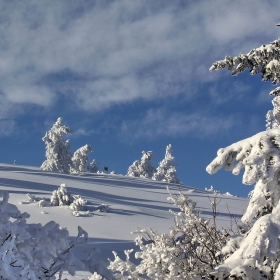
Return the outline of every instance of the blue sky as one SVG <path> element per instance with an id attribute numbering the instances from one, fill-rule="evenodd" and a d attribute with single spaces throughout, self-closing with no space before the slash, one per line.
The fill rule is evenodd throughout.
<path id="1" fill-rule="evenodd" d="M 155 154 L 153 162 L 155 168 L 164 155 L 166 145 L 172 144 L 178 168 L 178 176 L 185 184 L 200 188 L 213 186 L 223 192 L 228 191 L 236 195 L 246 196 L 253 187 L 241 185 L 241 176 L 233 176 L 230 172 L 221 171 L 214 175 L 207 174 L 205 169 L 215 156 L 217 150 L 265 129 L 265 113 L 272 108 L 269 93 L 273 88 L 272 84 L 259 81 L 261 76 L 250 76 L 247 72 L 234 78 L 226 71 L 210 73 L 208 69 L 212 63 L 229 55 L 234 56 L 279 38 L 280 30 L 276 25 L 279 21 L 280 1 L 239 1 L 223 0 L 201 1 L 145 1 L 141 0 L 97 1 L 2 1 L 0 8 L 0 162 L 12 164 L 15 158 L 19 164 L 38 166 L 45 160 L 45 147 L 41 139 L 58 117 L 63 117 L 64 123 L 73 129 L 74 133 L 70 138 L 73 151 L 87 143 L 95 149 L 90 158 L 118 173 L 125 174 L 129 165 L 135 160 L 140 158 L 142 150 L 152 150 Z"/>

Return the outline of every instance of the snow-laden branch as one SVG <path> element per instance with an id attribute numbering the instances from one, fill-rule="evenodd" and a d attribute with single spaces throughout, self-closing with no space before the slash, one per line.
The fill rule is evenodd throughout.
<path id="1" fill-rule="evenodd" d="M 227 170 L 232 171 L 233 174 L 238 175 L 243 167 L 244 168 L 243 181 L 244 184 L 250 185 L 257 182 L 247 210 L 242 219 L 244 221 L 250 221 L 254 216 L 258 217 L 271 212 L 272 210 L 277 204 L 280 198 L 280 186 L 278 178 L 279 178 L 280 166 L 280 129 L 269 129 L 253 136 L 235 143 L 225 148 L 218 150 L 216 158 L 208 165 L 206 169 L 208 173 L 212 174 L 216 173 L 219 169 L 224 168 Z"/>
<path id="2" fill-rule="evenodd" d="M 280 81 L 280 62 L 279 64 L 280 56 L 280 37 L 278 39 L 266 45 L 262 45 L 261 47 L 253 49 L 247 54 L 241 54 L 235 57 L 226 56 L 224 60 L 217 61 L 210 67 L 210 71 L 227 69 L 231 71 L 232 75 L 237 75 L 247 69 L 249 69 L 251 75 L 262 73 L 262 81 L 268 81 L 272 80 L 272 84 L 278 84 Z"/>
<path id="3" fill-rule="evenodd" d="M 206 169 L 208 173 L 212 174 L 216 173 L 219 169 L 224 168 L 230 171 L 235 175 L 239 174 L 242 168 L 246 168 L 243 177 L 243 183 L 249 185 L 254 183 L 261 179 L 267 182 L 273 180 L 275 173 L 279 172 L 280 164 L 280 129 L 271 129 L 259 133 L 253 136 L 235 143 L 225 148 L 219 149 L 217 153 L 217 157 L 208 165 Z"/>
<path id="4" fill-rule="evenodd" d="M 224 264 L 218 267 L 215 274 L 221 277 L 218 279 L 229 279 L 224 276 L 229 276 L 234 279 L 273 279 L 278 280 L 280 279 L 279 250 L 279 246 L 280 226 L 279 222 L 280 216 L 280 203 L 271 213 L 262 217 L 256 222 L 251 230 L 245 236 L 240 246 L 229 258 L 225 260 Z"/>

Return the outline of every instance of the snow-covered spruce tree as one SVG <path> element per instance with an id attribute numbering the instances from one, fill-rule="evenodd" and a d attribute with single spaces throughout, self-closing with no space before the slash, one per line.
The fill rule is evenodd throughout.
<path id="1" fill-rule="evenodd" d="M 99 169 L 99 165 L 94 158 L 93 161 L 89 164 L 88 169 L 90 173 L 98 173 Z"/>
<path id="2" fill-rule="evenodd" d="M 126 260 L 122 260 L 114 251 L 115 260 L 110 262 L 109 269 L 115 272 L 115 276 L 118 280 L 133 279 L 183 279 L 194 280 L 209 279 L 209 274 L 216 266 L 222 262 L 223 256 L 220 252 L 222 248 L 226 243 L 228 238 L 226 234 L 217 229 L 215 221 L 211 223 L 207 220 L 200 217 L 199 211 L 195 209 L 196 204 L 181 192 L 179 195 L 174 195 L 168 190 L 170 195 L 167 199 L 172 201 L 180 210 L 179 212 L 170 211 L 175 215 L 175 224 L 169 234 L 157 234 L 153 229 L 145 230 L 140 230 L 136 232 L 138 235 L 134 242 L 140 247 L 140 251 L 135 253 L 135 257 L 141 260 L 138 266 L 130 261 L 130 255 L 133 250 L 125 250 Z"/>
<path id="3" fill-rule="evenodd" d="M 84 173 L 89 172 L 89 168 L 88 163 L 89 161 L 88 154 L 94 150 L 90 145 L 86 144 L 86 145 L 78 149 L 74 154 L 72 158 L 72 162 L 71 173 Z"/>
<path id="4" fill-rule="evenodd" d="M 240 141 L 218 151 L 217 156 L 208 166 L 206 170 L 211 174 L 216 172 L 223 167 L 237 176 L 244 167 L 243 184 L 256 184 L 250 198 L 249 206 L 242 218 L 244 222 L 252 220 L 255 217 L 259 218 L 250 231 L 246 234 L 241 242 L 238 249 L 226 260 L 224 264 L 217 268 L 216 276 L 220 279 L 227 279 L 231 277 L 235 279 L 280 279 L 279 253 L 280 251 L 279 238 L 280 218 L 279 220 L 280 178 L 280 144 L 279 113 L 279 101 L 280 89 L 279 87 L 269 93 L 275 96 L 272 102 L 275 109 L 269 111 L 266 116 L 267 124 L 267 130 L 259 133 L 249 138 Z M 261 73 L 263 82 L 271 80 L 276 86 L 280 81 L 280 39 L 271 43 L 252 50 L 247 54 L 241 54 L 234 58 L 228 57 L 213 64 L 209 71 L 227 68 L 232 72 L 232 75 L 236 75 L 248 69 L 252 75 Z"/>
<path id="5" fill-rule="evenodd" d="M 132 165 L 128 168 L 127 176 L 136 177 L 152 178 L 153 174 L 157 171 L 156 170 L 151 164 L 150 161 L 151 161 L 153 156 L 153 152 L 151 151 L 147 151 L 149 152 L 142 151 L 142 157 L 140 161 L 138 160 L 134 161 Z"/>
<path id="6" fill-rule="evenodd" d="M 5 190 L 2 194 L 2 201 L 0 201 L 0 278 L 6 280 L 20 279 L 33 280 L 47 280 L 61 279 L 63 271 L 68 271 L 71 275 L 75 274 L 76 269 L 85 269 L 85 264 L 75 257 L 73 253 L 73 249 L 77 248 L 81 249 L 82 244 L 87 242 L 87 234 L 82 228 L 78 227 L 78 235 L 77 239 L 71 242 L 67 240 L 69 233 L 66 229 L 61 229 L 58 224 L 52 221 L 43 226 L 40 224 L 27 224 L 26 220 L 30 214 L 20 212 L 16 206 L 8 203 L 9 195 Z"/>
<path id="7" fill-rule="evenodd" d="M 180 182 L 178 178 L 177 179 L 176 169 L 176 165 L 173 163 L 175 158 L 176 157 L 172 156 L 172 147 L 170 143 L 166 148 L 165 158 L 160 162 L 158 167 L 152 178 L 153 180 L 162 181 L 166 182 L 179 184 Z"/>
<path id="8" fill-rule="evenodd" d="M 72 134 L 72 129 L 62 124 L 63 118 L 59 117 L 53 126 L 45 135 L 42 139 L 46 145 L 46 159 L 40 167 L 44 170 L 57 171 L 61 173 L 69 173 L 72 165 L 72 160 L 71 148 L 69 140 L 64 141 L 64 136 L 68 134 Z"/>

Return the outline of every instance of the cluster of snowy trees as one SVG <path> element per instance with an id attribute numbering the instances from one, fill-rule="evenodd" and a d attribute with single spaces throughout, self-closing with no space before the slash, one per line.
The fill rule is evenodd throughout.
<path id="1" fill-rule="evenodd" d="M 86 145 L 80 148 L 72 156 L 71 149 L 69 139 L 65 140 L 64 137 L 68 134 L 73 134 L 72 129 L 62 124 L 62 119 L 60 116 L 49 131 L 47 131 L 45 135 L 42 139 L 46 145 L 46 159 L 40 167 L 44 170 L 56 171 L 62 173 L 84 173 L 88 172 L 97 173 L 99 169 L 98 165 L 94 159 L 89 165 L 89 160 L 88 156 L 90 152 L 93 152 L 93 148 L 89 145 Z"/>
<path id="2" fill-rule="evenodd" d="M 170 143 L 166 148 L 165 158 L 160 162 L 157 168 L 153 167 L 150 162 L 154 155 L 152 151 L 147 151 L 149 152 L 142 151 L 142 159 L 134 161 L 132 165 L 128 169 L 127 176 L 148 178 L 159 181 L 163 181 L 165 182 L 179 184 L 180 182 L 177 176 L 176 169 L 176 165 L 173 163 L 175 158 L 172 154 L 172 147 Z"/>

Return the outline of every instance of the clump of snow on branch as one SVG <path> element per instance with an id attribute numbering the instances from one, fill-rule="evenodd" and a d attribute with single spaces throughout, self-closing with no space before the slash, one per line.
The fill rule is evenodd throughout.
<path id="1" fill-rule="evenodd" d="M 257 182 L 248 207 L 247 210 L 242 219 L 244 221 L 250 220 L 255 216 L 261 216 L 272 211 L 272 210 L 278 203 L 280 196 L 280 186 L 278 178 L 280 170 L 280 131 L 277 129 L 271 129 L 259 133 L 249 138 L 240 141 L 218 151 L 217 156 L 207 167 L 206 169 L 208 173 L 213 174 L 222 168 L 232 171 L 233 174 L 238 175 L 243 167 L 244 168 L 243 183 L 249 185 Z"/>
<path id="2" fill-rule="evenodd" d="M 169 199 L 181 210 L 178 212 L 171 211 L 175 217 L 175 224 L 169 234 L 159 234 L 152 229 L 136 231 L 138 235 L 134 242 L 140 247 L 140 251 L 135 253 L 135 258 L 140 259 L 140 263 L 137 265 L 131 262 L 130 255 L 133 250 L 125 250 L 126 260 L 122 260 L 114 251 L 115 260 L 110 262 L 109 269 L 115 272 L 115 277 L 119 279 L 202 279 L 208 276 L 213 269 L 222 262 L 223 256 L 220 252 L 222 248 L 227 242 L 227 235 L 218 230 L 214 221 L 211 225 L 211 222 L 200 217 L 200 213 L 195 208 L 195 203 L 182 193 L 178 195 L 174 195 L 170 193 Z"/>
<path id="3" fill-rule="evenodd" d="M 220 279 L 226 279 L 223 277 L 230 277 L 236 279 L 271 279 L 280 280 L 280 265 L 279 261 L 280 255 L 279 246 L 280 226 L 279 222 L 280 218 L 280 204 L 278 204 L 271 213 L 262 217 L 256 221 L 253 227 L 244 237 L 237 250 L 233 250 L 233 254 L 226 259 L 224 263 L 216 268 L 216 272 L 215 274 L 220 276 Z"/>
<path id="4" fill-rule="evenodd" d="M 170 183 L 174 183 L 179 184 L 180 182 L 178 178 L 177 177 L 176 169 L 176 165 L 173 163 L 175 158 L 172 154 L 172 147 L 170 143 L 166 148 L 165 158 L 160 162 L 158 167 L 153 175 L 152 179 L 154 180 L 167 182 Z"/>
<path id="5" fill-rule="evenodd" d="M 151 164 L 150 161 L 152 160 L 153 156 L 154 153 L 151 151 L 147 151 L 149 152 L 142 151 L 142 156 L 140 161 L 138 160 L 134 161 L 132 165 L 128 168 L 127 176 L 133 177 L 137 177 L 152 178 L 153 174 L 157 171 L 156 170 Z"/>
<path id="6" fill-rule="evenodd" d="M 221 70 L 226 68 L 231 71 L 232 75 L 237 75 L 249 68 L 250 74 L 254 75 L 260 73 L 262 74 L 262 80 L 267 81 L 272 80 L 272 84 L 278 84 L 280 80 L 280 65 L 279 61 L 280 55 L 280 38 L 267 45 L 262 45 L 261 47 L 253 49 L 247 54 L 241 54 L 235 57 L 228 56 L 224 59 L 216 62 L 211 66 L 210 71 L 217 70 Z"/>
<path id="7" fill-rule="evenodd" d="M 87 242 L 87 233 L 79 227 L 77 239 L 71 242 L 68 241 L 69 232 L 65 229 L 60 229 L 58 224 L 52 221 L 43 226 L 40 224 L 27 224 L 26 220 L 30 215 L 26 213 L 21 213 L 14 204 L 12 210 L 8 202 L 9 194 L 4 191 L 1 196 L 0 209 L 0 275 L 0 279 L 29 279 L 33 280 L 42 279 L 61 279 L 63 271 L 67 271 L 71 275 L 75 274 L 76 269 L 85 269 L 84 263 L 77 259 L 72 252 L 74 248 L 80 248 L 81 244 Z"/>
<path id="8" fill-rule="evenodd" d="M 93 152 L 93 148 L 90 145 L 86 144 L 86 145 L 78 149 L 74 154 L 72 158 L 72 164 L 71 173 L 84 173 L 89 172 L 88 165 L 89 160 L 88 155 L 91 152 Z"/>
<path id="9" fill-rule="evenodd" d="M 280 96 L 276 96 L 272 101 L 273 106 L 273 110 L 269 110 L 266 115 L 266 128 L 269 129 L 275 129 L 280 128 Z"/>
<path id="10" fill-rule="evenodd" d="M 62 124 L 62 118 L 58 118 L 53 126 L 45 135 L 42 139 L 46 145 L 46 159 L 41 166 L 42 169 L 45 170 L 57 171 L 61 173 L 69 173 L 72 165 L 72 160 L 71 148 L 69 140 L 64 141 L 64 136 L 68 134 L 72 134 L 72 129 Z"/>

